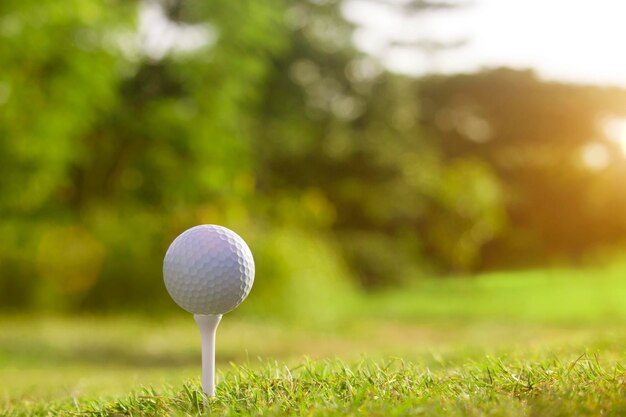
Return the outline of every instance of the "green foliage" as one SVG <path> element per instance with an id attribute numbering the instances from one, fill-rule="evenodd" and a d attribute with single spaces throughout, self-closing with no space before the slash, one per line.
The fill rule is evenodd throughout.
<path id="1" fill-rule="evenodd" d="M 576 259 L 595 248 L 620 247 L 626 228 L 626 201 L 619 189 L 625 166 L 615 164 L 601 172 L 589 170 L 580 163 L 580 151 L 600 134 L 597 118 L 622 108 L 623 96 L 619 91 L 543 83 L 529 73 L 501 70 L 455 77 L 435 77 L 418 80 L 390 74 L 371 57 L 353 48 L 354 25 L 341 16 L 341 1 L 183 1 L 145 2 L 110 0 L 60 1 L 7 0 L 0 4 L 0 231 L 0 298 L 2 309 L 36 308 L 61 311 L 126 309 L 159 310 L 173 307 L 160 283 L 160 260 L 173 237 L 197 223 L 220 223 L 235 230 L 251 243 L 259 265 L 258 296 L 250 311 L 278 315 L 297 308 L 303 316 L 315 305 L 334 302 L 331 296 L 355 289 L 408 284 L 426 276 Z M 178 31 L 195 32 L 195 47 L 168 47 L 162 42 Z M 411 13 L 453 7 L 447 2 L 412 2 L 398 7 Z M 268 295 L 285 286 L 281 298 L 293 300 L 276 302 Z"/>
<path id="2" fill-rule="evenodd" d="M 443 210 L 456 219 L 453 187 L 463 188 L 463 160 L 448 169 L 431 145 L 422 140 L 414 122 L 417 105 L 409 93 L 415 83 L 384 75 L 375 62 L 354 50 L 349 39 L 354 28 L 340 17 L 338 2 L 289 4 L 279 1 L 216 2 L 169 2 L 157 7 L 171 31 L 192 27 L 205 33 L 203 45 L 190 51 L 151 49 L 144 22 L 147 4 L 94 0 L 83 2 L 3 2 L 1 23 L 0 78 L 2 91 L 0 199 L 2 242 L 0 285 L 4 308 L 32 307 L 56 310 L 137 308 L 157 310 L 171 305 L 160 283 L 160 259 L 172 237 L 196 223 L 221 223 L 238 231 L 251 242 L 259 267 L 258 293 L 249 308 L 258 313 L 308 315 L 315 306 L 333 304 L 332 298 L 348 292 L 356 278 L 366 285 L 408 280 L 426 270 L 425 247 L 437 253 L 437 262 L 467 269 L 476 263 L 485 232 L 451 247 L 439 231 L 452 221 L 461 233 L 469 232 L 479 220 L 497 228 L 490 210 L 498 211 L 499 199 L 463 194 L 484 207 L 460 215 L 459 221 L 443 218 L 421 232 L 431 212 Z M 469 179 L 477 185 L 489 180 L 489 172 L 474 162 Z M 438 172 L 420 180 L 413 164 L 430 163 Z M 333 308 L 325 308 L 318 316 L 332 317 Z M 436 180 L 446 171 L 444 183 Z M 280 293 L 280 302 L 270 295 Z"/>
<path id="3" fill-rule="evenodd" d="M 30 305 L 58 308 L 128 307 L 131 301 L 139 307 L 158 307 L 168 302 L 159 283 L 160 259 L 168 242 L 186 227 L 199 222 L 224 223 L 233 227 L 249 220 L 248 200 L 253 194 L 251 154 L 247 130 L 257 85 L 262 81 L 270 65 L 270 56 L 282 48 L 285 30 L 280 2 L 223 2 L 209 8 L 202 2 L 187 2 L 169 11 L 173 20 L 200 22 L 219 32 L 219 42 L 190 54 L 174 54 L 155 59 L 142 45 L 133 17 L 137 15 L 139 4 L 93 1 L 74 4 L 53 2 L 5 2 L 2 6 L 2 40 L 0 78 L 7 97 L 0 114 L 2 157 L 0 181 L 0 229 L 6 232 L 0 262 L 5 265 L 0 282 L 9 307 Z M 83 252 L 75 253 L 67 248 L 73 244 Z"/>
<path id="4" fill-rule="evenodd" d="M 120 2 L 111 8 L 107 1 L 72 1 L 60 3 L 53 1 L 6 1 L 0 7 L 0 85 L 4 91 L 0 121 L 0 151 L 3 157 L 0 179 L 0 209 L 11 214 L 24 216 L 36 214 L 58 195 L 59 189 L 66 185 L 66 168 L 81 158 L 82 140 L 101 113 L 114 106 L 117 98 L 116 87 L 119 83 L 120 57 L 112 48 L 110 36 L 130 24 L 125 15 L 132 10 Z"/>
<path id="5" fill-rule="evenodd" d="M 258 246 L 256 266 L 258 276 L 262 278 L 255 281 L 254 290 L 241 308 L 243 314 L 252 313 L 257 316 L 268 315 L 290 322 L 301 323 L 330 323 L 347 310 L 354 297 L 349 275 L 336 249 L 320 236 L 314 236 L 312 232 L 298 231 L 292 228 L 273 230 L 263 235 L 262 240 L 254 242 Z"/>
<path id="6" fill-rule="evenodd" d="M 489 166 L 479 159 L 469 157 L 446 160 L 439 150 L 436 142 L 424 134 L 418 122 L 417 82 L 383 73 L 369 58 L 356 54 L 346 47 L 329 58 L 314 48 L 305 31 L 295 39 L 294 46 L 279 63 L 281 69 L 268 82 L 267 97 L 264 102 L 264 113 L 272 122 L 257 125 L 254 135 L 259 137 L 259 179 L 262 190 L 275 198 L 286 191 L 298 196 L 313 192 L 320 193 L 333 209 L 334 217 L 331 226 L 352 271 L 366 287 L 410 281 L 435 269 L 466 271 L 474 269 L 481 262 L 481 248 L 501 232 L 505 223 L 501 185 Z M 290 73 L 293 83 L 284 83 L 284 73 Z"/>
<path id="7" fill-rule="evenodd" d="M 505 233 L 500 233 L 482 253 L 482 266 L 492 268 L 525 267 L 560 262 L 581 262 L 591 250 L 604 246 L 623 247 L 626 234 L 626 201 L 621 190 L 626 173 L 626 156 L 615 142 L 605 134 L 603 124 L 608 117 L 619 117 L 624 114 L 625 94 L 620 90 L 542 82 L 531 72 L 500 69 L 476 74 L 447 77 L 433 77 L 423 81 L 419 99 L 426 104 L 421 115 L 425 131 L 439 138 L 441 152 L 448 158 L 475 158 L 487 165 L 502 187 L 508 227 Z M 590 144 L 606 151 L 606 166 L 590 166 L 583 158 Z"/>

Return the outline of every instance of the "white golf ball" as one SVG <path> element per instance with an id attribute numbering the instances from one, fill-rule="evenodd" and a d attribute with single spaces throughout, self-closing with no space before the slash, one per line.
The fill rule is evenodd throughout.
<path id="1" fill-rule="evenodd" d="M 189 312 L 196 314 L 224 314 L 236 308 L 248 295 L 253 284 L 255 271 L 254 261 L 250 249 L 242 238 L 234 232 L 224 227 L 215 225 L 199 225 L 186 230 L 173 241 L 166 253 L 163 268 L 164 280 L 168 293 L 178 305 Z"/>

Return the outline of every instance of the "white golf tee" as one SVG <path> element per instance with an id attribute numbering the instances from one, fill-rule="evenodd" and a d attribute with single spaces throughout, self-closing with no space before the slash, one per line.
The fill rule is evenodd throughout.
<path id="1" fill-rule="evenodd" d="M 208 396 L 215 396 L 215 342 L 216 330 L 223 315 L 208 315 L 194 314 L 194 318 L 199 328 L 201 334 L 202 368 L 202 384 L 204 393 Z"/>

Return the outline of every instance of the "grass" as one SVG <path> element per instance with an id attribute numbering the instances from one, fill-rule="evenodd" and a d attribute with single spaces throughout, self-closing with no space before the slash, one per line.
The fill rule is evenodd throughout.
<path id="1" fill-rule="evenodd" d="M 501 321 L 524 323 L 591 325 L 626 322 L 626 264 L 617 264 L 606 268 L 573 270 L 569 269 L 538 270 L 521 272 L 505 272 L 486 274 L 476 278 L 420 281 L 409 291 L 395 291 L 379 294 L 368 300 L 361 312 L 381 312 L 385 317 L 410 321 L 422 320 Z"/>
<path id="2" fill-rule="evenodd" d="M 331 416 L 356 415 L 391 416 L 395 415 L 454 416 L 464 415 L 541 416 L 605 415 L 623 416 L 626 411 L 626 379 L 622 366 L 603 366 L 597 356 L 582 355 L 573 360 L 545 359 L 486 358 L 478 362 L 471 362 L 461 367 L 445 366 L 434 369 L 400 361 L 379 362 L 362 362 L 350 365 L 340 361 L 307 362 L 292 368 L 276 363 L 253 369 L 247 366 L 235 367 L 226 374 L 218 388 L 216 397 L 205 402 L 197 382 L 188 382 L 177 388 L 145 388 L 115 401 L 62 402 L 54 404 L 40 404 L 27 412 L 18 410 L 7 413 L 16 416 L 25 414 L 36 415 L 67 414 L 97 416 L 126 415 L 216 415 L 225 416 L 258 415 L 279 416 L 290 415 Z"/>
<path id="3" fill-rule="evenodd" d="M 367 296 L 333 323 L 262 322 L 246 316 L 229 315 L 222 321 L 218 334 L 218 385 L 216 398 L 204 402 L 199 385 L 199 338 L 193 319 L 183 314 L 173 317 L 150 318 L 131 316 L 95 317 L 0 316 L 0 415 L 14 416 L 41 415 L 163 415 L 295 415 L 328 416 L 340 415 L 553 416 L 626 415 L 626 373 L 623 367 L 626 342 L 626 278 L 623 267 L 593 271 L 560 271 L 489 275 L 469 280 L 450 280 L 442 283 L 424 282 L 409 290 Z"/>

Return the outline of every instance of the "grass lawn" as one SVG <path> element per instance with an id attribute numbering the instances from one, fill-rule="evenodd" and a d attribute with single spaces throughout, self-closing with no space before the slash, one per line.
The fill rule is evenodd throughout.
<path id="1" fill-rule="evenodd" d="M 246 316 L 228 315 L 219 326 L 217 352 L 218 378 L 217 397 L 203 404 L 199 388 L 199 336 L 193 320 L 189 315 L 154 318 L 133 316 L 85 317 L 0 316 L 0 415 L 328 415 L 571 416 L 626 415 L 626 373 L 623 367 L 626 342 L 626 269 L 617 267 L 598 271 L 566 271 L 511 273 L 437 283 L 426 281 L 408 290 L 365 296 L 333 323 L 262 322 Z"/>

